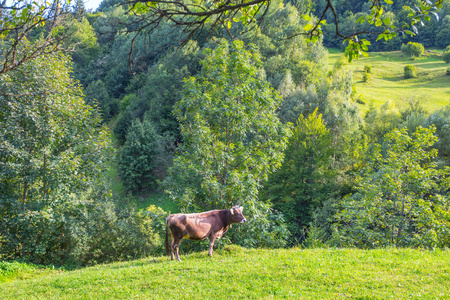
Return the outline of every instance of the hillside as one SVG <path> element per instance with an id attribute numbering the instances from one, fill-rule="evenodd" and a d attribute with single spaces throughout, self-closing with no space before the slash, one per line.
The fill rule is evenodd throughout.
<path id="1" fill-rule="evenodd" d="M 165 257 L 148 258 L 134 261 L 102 265 L 71 271 L 53 271 L 49 274 L 29 279 L 20 279 L 0 284 L 2 299 L 192 299 L 236 299 L 240 298 L 259 299 L 287 298 L 298 299 L 406 299 L 447 299 L 450 291 L 450 276 L 449 251 L 426 251 L 407 249 L 389 249 L 367 250 L 345 249 L 318 249 L 248 250 L 234 246 L 229 246 L 215 252 L 213 258 L 209 258 L 205 252 L 182 256 L 182 263 L 172 262 Z"/>
<path id="2" fill-rule="evenodd" d="M 362 99 L 368 104 L 372 101 L 377 108 L 389 100 L 393 101 L 399 107 L 403 107 L 408 100 L 413 98 L 422 99 L 424 107 L 431 111 L 450 104 L 450 76 L 446 76 L 446 69 L 450 66 L 442 60 L 442 50 L 427 50 L 424 55 L 420 58 L 413 60 L 406 56 L 401 51 L 385 52 L 370 52 L 368 57 L 362 57 L 358 60 L 355 60 L 347 66 L 354 72 L 353 77 L 357 92 L 362 95 Z M 414 65 L 417 69 L 417 77 L 412 79 L 405 79 L 403 76 L 403 68 L 409 64 Z M 343 53 L 337 49 L 329 49 L 329 61 L 332 65 L 343 56 Z M 364 65 L 372 65 L 372 71 L 371 79 L 367 82 L 363 82 Z"/>

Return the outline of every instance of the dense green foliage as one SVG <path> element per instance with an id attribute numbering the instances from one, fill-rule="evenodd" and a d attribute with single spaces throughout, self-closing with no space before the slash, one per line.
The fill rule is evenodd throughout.
<path id="1" fill-rule="evenodd" d="M 429 248 L 448 246 L 450 242 L 448 234 L 450 223 L 448 191 L 450 187 L 450 167 L 439 169 L 433 160 L 437 155 L 437 149 L 431 149 L 437 140 L 434 126 L 427 129 L 420 127 L 410 136 L 405 127 L 401 130 L 396 129 L 385 135 L 384 145 L 375 144 L 371 156 L 372 157 L 358 182 L 357 192 L 350 196 L 345 196 L 339 204 L 339 213 L 335 216 L 336 220 L 333 230 L 333 238 L 335 243 L 344 246 L 353 246 L 370 248 L 388 246 L 414 247 L 424 246 Z"/>
<path id="2" fill-rule="evenodd" d="M 282 212 L 286 219 L 290 231 L 294 239 L 291 243 L 296 244 L 302 235 L 302 230 L 312 222 L 313 213 L 323 206 L 324 202 L 335 195 L 337 189 L 332 179 L 335 175 L 332 166 L 332 137 L 330 131 L 325 125 L 321 115 L 317 115 L 317 109 L 306 118 L 301 114 L 298 120 L 293 135 L 289 141 L 289 145 L 285 152 L 284 162 L 280 170 L 272 175 L 264 190 L 264 197 L 269 197 L 274 204 L 274 208 Z"/>
<path id="3" fill-rule="evenodd" d="M 145 214 L 137 212 L 109 196 L 104 174 L 113 156 L 109 135 L 95 110 L 84 103 L 83 94 L 79 86 L 70 76 L 70 64 L 64 55 L 51 55 L 29 62 L 1 77 L 0 114 L 1 133 L 0 170 L 2 175 L 0 183 L 1 257 L 7 259 L 18 257 L 39 263 L 70 264 L 82 264 L 108 260 L 140 256 L 149 252 L 157 238 L 150 227 L 152 219 Z"/>
<path id="4" fill-rule="evenodd" d="M 141 192 L 145 190 L 154 188 L 156 183 L 155 169 L 157 164 L 157 156 L 159 151 L 158 138 L 152 123 L 148 119 L 144 119 L 144 121 L 134 120 L 127 134 L 126 141 L 119 159 L 119 174 L 127 190 L 135 192 Z"/>

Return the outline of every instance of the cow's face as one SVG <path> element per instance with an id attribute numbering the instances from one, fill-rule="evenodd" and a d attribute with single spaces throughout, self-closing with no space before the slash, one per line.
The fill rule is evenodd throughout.
<path id="1" fill-rule="evenodd" d="M 246 222 L 246 218 L 244 217 L 242 213 L 243 209 L 242 205 L 241 207 L 234 207 L 230 209 L 230 219 L 231 223 L 242 223 Z"/>

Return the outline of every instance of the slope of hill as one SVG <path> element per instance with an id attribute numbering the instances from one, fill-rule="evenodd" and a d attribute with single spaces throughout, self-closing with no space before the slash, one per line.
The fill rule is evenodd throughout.
<path id="1" fill-rule="evenodd" d="M 182 263 L 172 262 L 166 257 L 147 258 L 140 260 L 96 266 L 73 271 L 55 272 L 29 279 L 20 279 L 0 284 L 1 299 L 196 299 L 267 299 L 280 298 L 303 299 L 385 299 L 390 298 L 397 299 L 406 298 L 447 299 L 450 292 L 450 276 L 449 251 L 427 251 L 408 249 L 388 249 L 368 250 L 346 249 L 315 249 L 249 250 L 234 246 L 227 246 L 215 252 L 213 257 L 209 258 L 205 252 L 182 256 Z"/>
<path id="2" fill-rule="evenodd" d="M 354 72 L 353 77 L 357 91 L 368 105 L 372 101 L 377 108 L 389 100 L 393 101 L 398 107 L 402 107 L 407 104 L 409 99 L 421 99 L 425 108 L 430 111 L 450 104 L 450 76 L 446 75 L 446 70 L 450 65 L 445 63 L 442 58 L 442 50 L 427 50 L 423 56 L 415 60 L 413 60 L 399 51 L 387 52 L 373 52 L 369 53 L 369 57 L 362 57 L 358 60 L 355 60 L 347 66 Z M 415 65 L 417 72 L 417 77 L 410 79 L 404 79 L 404 67 L 409 64 Z M 333 64 L 343 56 L 343 53 L 337 49 L 329 49 L 329 58 L 330 64 Z M 364 65 L 372 65 L 372 72 L 370 80 L 366 82 L 363 81 Z"/>

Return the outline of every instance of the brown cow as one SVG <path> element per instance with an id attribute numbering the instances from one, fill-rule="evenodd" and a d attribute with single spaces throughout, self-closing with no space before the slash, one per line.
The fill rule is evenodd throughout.
<path id="1" fill-rule="evenodd" d="M 210 238 L 209 256 L 211 256 L 213 251 L 213 246 L 216 239 L 220 239 L 227 231 L 230 225 L 234 223 L 241 223 L 246 222 L 246 220 L 242 213 L 243 207 L 234 206 L 230 209 L 218 210 L 214 210 L 200 213 L 182 214 L 173 214 L 168 216 L 166 220 L 166 238 L 165 242 L 166 246 L 166 254 L 169 255 L 168 246 L 168 230 L 170 230 L 171 240 L 170 246 L 171 254 L 171 259 L 174 260 L 174 252 L 175 250 L 176 259 L 180 261 L 178 250 L 182 239 L 185 238 L 192 240 L 203 240 L 208 237 Z"/>

